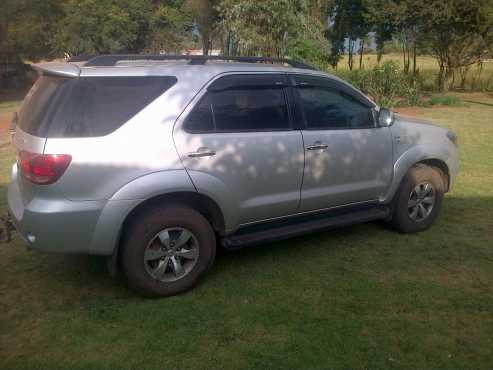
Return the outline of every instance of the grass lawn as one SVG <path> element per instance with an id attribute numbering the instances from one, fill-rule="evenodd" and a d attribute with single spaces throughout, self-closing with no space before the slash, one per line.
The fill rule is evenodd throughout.
<path id="1" fill-rule="evenodd" d="M 106 273 L 102 261 L 83 257 L 67 257 L 25 251 L 20 240 L 0 248 L 0 369 L 153 369 L 182 368 L 330 368 L 493 369 L 493 94 L 459 95 L 466 102 L 460 107 L 417 108 L 411 113 L 436 120 L 459 135 L 461 155 L 461 172 L 454 190 L 446 196 L 441 217 L 429 231 L 413 235 L 401 235 L 376 224 L 368 224 L 315 234 L 256 248 L 220 254 L 214 267 L 200 286 L 185 295 L 159 300 L 141 299 L 128 290 L 123 282 L 114 282 Z M 0 210 L 5 211 L 5 191 L 14 154 L 9 146 L 0 149 Z"/>

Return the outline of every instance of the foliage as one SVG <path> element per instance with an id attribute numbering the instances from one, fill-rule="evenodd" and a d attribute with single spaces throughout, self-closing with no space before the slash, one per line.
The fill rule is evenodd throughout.
<path id="1" fill-rule="evenodd" d="M 60 31 L 57 37 L 57 43 L 59 50 L 74 55 L 87 53 L 88 54 L 96 53 L 100 54 L 107 53 L 138 51 L 142 49 L 143 33 L 146 27 L 145 19 L 151 14 L 149 1 L 143 0 L 124 0 L 120 1 L 108 0 L 68 0 L 63 4 L 64 16 L 59 25 Z"/>
<path id="2" fill-rule="evenodd" d="M 21 59 L 33 60 L 37 60 L 41 58 L 54 55 L 54 47 L 53 40 L 57 31 L 56 24 L 62 15 L 59 0 L 46 0 L 42 1 L 34 0 L 3 0 L 0 13 L 0 62 L 15 62 Z"/>
<path id="3" fill-rule="evenodd" d="M 302 3 L 303 7 L 303 11 L 298 13 L 298 19 L 301 26 L 295 32 L 291 32 L 288 36 L 286 46 L 286 55 L 293 58 L 303 60 L 321 69 L 327 69 L 328 65 L 328 57 L 330 50 L 330 45 L 324 34 L 325 27 L 323 14 L 326 14 L 328 5 L 324 1 L 320 1 L 309 4 L 308 2 Z"/>
<path id="4" fill-rule="evenodd" d="M 147 50 L 158 52 L 162 50 L 169 51 L 179 51 L 187 36 L 187 32 L 191 34 L 191 20 L 181 2 L 165 2 L 156 4 L 151 0 L 67 0 L 64 5 L 64 16 L 59 25 L 60 31 L 57 38 L 57 44 L 60 52 L 67 52 L 73 55 L 81 54 L 130 52 L 135 53 Z"/>
<path id="5" fill-rule="evenodd" d="M 435 105 L 456 106 L 460 106 L 462 105 L 462 101 L 457 96 L 451 95 L 434 95 L 429 101 L 430 106 L 431 105 Z"/>
<path id="6" fill-rule="evenodd" d="M 393 107 L 397 105 L 421 105 L 420 91 L 412 79 L 403 72 L 395 61 L 387 61 L 368 70 L 339 71 L 337 74 L 373 98 L 377 104 L 387 107 Z"/>
<path id="7" fill-rule="evenodd" d="M 493 31 L 490 14 L 493 4 L 490 0 L 419 0 L 423 3 L 417 5 L 420 9 L 421 23 L 419 36 L 422 43 L 427 45 L 438 61 L 440 70 L 438 75 L 437 84 L 440 91 L 447 90 L 454 73 L 460 69 L 477 63 L 486 56 L 487 45 Z"/>
<path id="8" fill-rule="evenodd" d="M 383 59 L 384 47 L 397 46 L 402 56 L 402 70 L 408 74 L 409 86 L 429 90 L 445 90 L 451 88 L 493 90 L 493 79 L 474 68 L 493 56 L 493 1 L 489 0 L 277 0 L 267 1 L 245 0 L 3 0 L 0 16 L 0 62 L 13 62 L 28 60 L 50 59 L 68 54 L 164 52 L 173 53 L 196 47 L 199 40 L 205 55 L 212 47 L 221 49 L 222 54 L 290 57 L 304 60 L 322 69 L 335 68 L 345 59 L 351 71 L 355 64 L 354 55 L 359 51 L 360 69 L 363 68 L 365 45 L 371 31 L 376 43 L 378 64 Z M 438 62 L 438 73 L 433 87 L 428 71 L 419 70 L 417 61 L 420 53 L 432 54 Z M 419 93 L 408 94 L 414 102 Z"/>
<path id="9" fill-rule="evenodd" d="M 224 26 L 235 35 L 236 53 L 248 55 L 254 55 L 261 54 L 267 56 L 278 57 L 282 56 L 285 46 L 285 39 L 289 30 L 294 29 L 297 22 L 297 18 L 295 12 L 295 5 L 294 1 L 288 0 L 275 0 L 271 2 L 260 2 L 253 0 L 226 0 L 222 2 L 221 11 L 224 21 Z"/>
<path id="10" fill-rule="evenodd" d="M 182 48 L 186 43 L 189 36 L 192 32 L 192 18 L 185 8 L 171 5 L 161 4 L 151 13 L 149 24 L 150 30 L 147 40 L 146 49 L 154 53 L 165 52 L 178 54 Z"/>
<path id="11" fill-rule="evenodd" d="M 198 31 L 201 36 L 202 47 L 204 55 L 208 55 L 212 45 L 214 35 L 217 31 L 220 19 L 218 8 L 219 0 L 187 0 L 187 5 L 191 13 Z"/>
<path id="12" fill-rule="evenodd" d="M 336 67 L 345 49 L 345 41 L 347 40 L 348 44 L 347 48 L 349 57 L 348 62 L 349 70 L 353 69 L 353 56 L 355 44 L 358 39 L 361 41 L 368 34 L 370 25 L 365 17 L 366 12 L 366 8 L 363 0 L 335 0 L 329 11 L 329 15 L 331 20 L 331 24 L 326 33 L 332 44 L 330 58 L 330 62 L 333 67 Z"/>
<path id="13" fill-rule="evenodd" d="M 367 21 L 372 25 L 372 29 L 376 32 L 376 38 L 379 55 L 383 54 L 383 47 L 385 42 L 393 38 L 398 40 L 403 56 L 403 68 L 406 73 L 410 72 L 411 58 L 411 54 L 414 62 L 413 70 L 413 74 L 416 74 L 416 58 L 418 46 L 418 40 L 417 40 L 421 19 L 419 13 L 419 9 L 413 0 L 376 0 L 374 1 L 366 0 L 366 12 Z"/>

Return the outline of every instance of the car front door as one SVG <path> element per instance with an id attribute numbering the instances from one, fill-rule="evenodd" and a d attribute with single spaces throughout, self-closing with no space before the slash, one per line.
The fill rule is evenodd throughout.
<path id="1" fill-rule="evenodd" d="M 198 191 L 211 196 L 231 210 L 228 223 L 241 224 L 295 213 L 299 204 L 304 162 L 303 143 L 300 130 L 292 129 L 288 100 L 289 84 L 286 74 L 236 74 L 224 76 L 212 82 L 204 93 L 200 94 L 175 126 L 174 139 L 182 161 Z"/>
<path id="2" fill-rule="evenodd" d="M 302 131 L 305 151 L 305 164 L 299 212 L 328 208 L 362 202 L 376 200 L 383 196 L 390 182 L 392 174 L 392 140 L 389 128 L 377 127 L 374 117 L 373 104 L 358 92 L 345 84 L 329 78 L 299 75 L 293 77 L 300 118 L 305 125 Z"/>

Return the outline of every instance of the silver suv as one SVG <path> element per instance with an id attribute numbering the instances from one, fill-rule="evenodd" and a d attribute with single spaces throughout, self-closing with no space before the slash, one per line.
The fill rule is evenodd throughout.
<path id="1" fill-rule="evenodd" d="M 218 244 L 230 249 L 286 238 L 322 229 L 382 219 L 403 233 L 426 230 L 436 220 L 445 194 L 451 187 L 458 170 L 457 138 L 451 131 L 419 120 L 401 117 L 379 107 L 366 96 L 342 80 L 293 61 L 256 58 L 169 56 L 123 56 L 109 55 L 95 57 L 85 62 L 37 65 L 40 77 L 25 99 L 20 111 L 13 141 L 18 153 L 18 159 L 12 170 L 12 181 L 8 189 L 8 205 L 12 221 L 30 248 L 52 252 L 79 253 L 108 256 L 112 272 L 121 268 L 130 286 L 146 296 L 169 296 L 192 288 L 213 263 Z"/>

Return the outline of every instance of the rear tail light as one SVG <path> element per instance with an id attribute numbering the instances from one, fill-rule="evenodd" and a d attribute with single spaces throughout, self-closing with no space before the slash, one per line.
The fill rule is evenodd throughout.
<path id="1" fill-rule="evenodd" d="M 29 181 L 35 184 L 42 185 L 46 185 L 54 183 L 61 177 L 68 167 L 72 158 L 70 155 L 62 154 L 37 154 L 24 151 L 20 151 L 19 156 L 19 163 L 23 176 Z"/>

